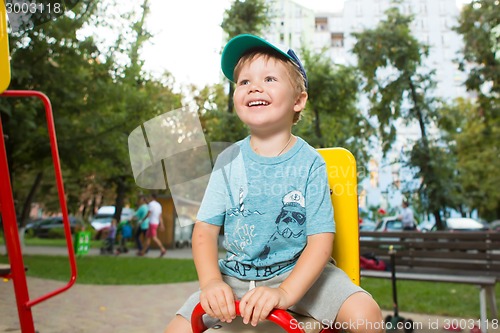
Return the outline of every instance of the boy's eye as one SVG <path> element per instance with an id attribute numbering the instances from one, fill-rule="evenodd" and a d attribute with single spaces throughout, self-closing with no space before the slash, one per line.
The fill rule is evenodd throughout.
<path id="1" fill-rule="evenodd" d="M 248 85 L 249 84 L 249 80 L 241 80 L 239 83 L 239 85 Z"/>
<path id="2" fill-rule="evenodd" d="M 274 77 L 266 77 L 265 80 L 265 82 L 273 82 L 278 80 Z"/>

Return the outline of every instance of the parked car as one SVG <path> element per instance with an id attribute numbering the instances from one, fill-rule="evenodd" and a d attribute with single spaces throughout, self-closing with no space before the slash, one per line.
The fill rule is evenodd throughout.
<path id="1" fill-rule="evenodd" d="M 471 218 L 448 218 L 445 222 L 445 230 L 454 231 L 486 231 L 490 230 L 489 226 Z"/>
<path id="2" fill-rule="evenodd" d="M 402 221 L 397 218 L 399 217 L 395 216 L 387 216 L 389 217 L 385 217 L 380 221 L 379 221 L 375 227 L 374 231 L 379 231 L 383 232 L 390 231 L 402 231 L 403 229 Z"/>
<path id="3" fill-rule="evenodd" d="M 403 227 L 402 223 L 397 216 L 387 216 L 378 221 L 373 230 L 359 230 L 362 231 L 367 231 L 382 232 L 380 233 L 387 232 L 399 232 L 403 231 Z M 379 239 L 379 237 L 369 237 L 363 236 L 359 238 L 362 241 L 367 241 L 375 239 Z M 380 237 L 380 239 L 389 240 L 394 239 L 396 240 L 397 238 Z"/>
<path id="4" fill-rule="evenodd" d="M 107 231 L 111 225 L 111 222 L 115 212 L 115 206 L 101 206 L 98 210 L 96 215 L 92 219 L 90 223 L 92 227 L 96 232 L 95 238 L 100 239 L 103 233 L 107 232 Z M 121 221 L 127 220 L 131 220 L 135 212 L 133 209 L 124 207 L 121 213 Z"/>
<path id="5" fill-rule="evenodd" d="M 35 237 L 46 238 L 55 237 L 63 235 L 64 231 L 64 227 L 62 215 L 55 217 L 43 218 L 34 220 L 25 226 L 25 235 Z M 76 230 L 81 229 L 84 225 L 83 221 L 73 216 L 69 216 L 70 227 L 72 234 Z"/>
<path id="6" fill-rule="evenodd" d="M 422 232 L 426 232 L 431 231 L 435 224 L 435 222 L 431 221 L 423 221 L 416 227 Z"/>
<path id="7" fill-rule="evenodd" d="M 443 231 L 461 232 L 466 231 L 487 231 L 491 230 L 489 225 L 476 220 L 471 218 L 466 218 L 458 217 L 456 218 L 449 218 L 444 221 L 444 227 Z M 437 231 L 437 226 L 433 223 L 431 227 L 426 230 L 428 231 Z"/>
<path id="8" fill-rule="evenodd" d="M 500 220 L 495 220 L 491 222 L 490 225 L 491 230 L 498 232 L 500 232 Z"/>
<path id="9" fill-rule="evenodd" d="M 376 223 L 366 219 L 363 219 L 359 225 L 359 230 L 362 231 L 372 231 L 375 229 L 376 225 Z"/>

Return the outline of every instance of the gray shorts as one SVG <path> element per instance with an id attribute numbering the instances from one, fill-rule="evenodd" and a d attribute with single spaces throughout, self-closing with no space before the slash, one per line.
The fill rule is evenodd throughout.
<path id="1" fill-rule="evenodd" d="M 332 322 L 334 321 L 341 306 L 348 297 L 357 292 L 367 292 L 360 287 L 354 284 L 346 274 L 332 263 L 328 263 L 318 279 L 298 303 L 291 307 L 289 310 L 307 316 L 309 316 L 321 322 Z M 278 287 L 286 278 L 291 273 L 288 272 L 267 280 L 257 281 L 247 281 L 228 276 L 223 276 L 224 281 L 230 286 L 238 299 L 241 299 L 246 292 L 253 286 L 267 286 L 273 288 Z M 181 315 L 189 321 L 195 306 L 199 303 L 200 295 L 200 290 L 192 294 L 176 314 Z M 205 315 L 203 319 L 208 328 L 216 324 L 218 320 Z"/>

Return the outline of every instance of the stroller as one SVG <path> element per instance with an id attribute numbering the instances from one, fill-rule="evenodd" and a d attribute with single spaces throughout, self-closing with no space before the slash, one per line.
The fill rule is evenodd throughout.
<path id="1" fill-rule="evenodd" d="M 131 241 L 132 235 L 132 231 L 133 229 L 131 224 L 129 220 L 125 220 L 120 222 L 117 229 L 117 233 L 119 236 L 119 246 L 116 252 L 116 254 L 125 253 L 129 252 L 128 251 L 127 242 Z"/>
<path id="2" fill-rule="evenodd" d="M 101 245 L 100 253 L 101 255 L 108 254 L 114 254 L 114 248 L 115 240 L 117 232 L 116 222 L 113 218 L 111 225 L 106 236 L 103 240 L 102 247 Z"/>

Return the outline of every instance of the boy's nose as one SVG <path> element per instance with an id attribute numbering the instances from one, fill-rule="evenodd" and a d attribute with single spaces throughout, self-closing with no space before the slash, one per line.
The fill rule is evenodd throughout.
<path id="1" fill-rule="evenodd" d="M 262 90 L 262 86 L 258 84 L 254 83 L 253 83 L 250 85 L 249 92 L 261 92 Z"/>

